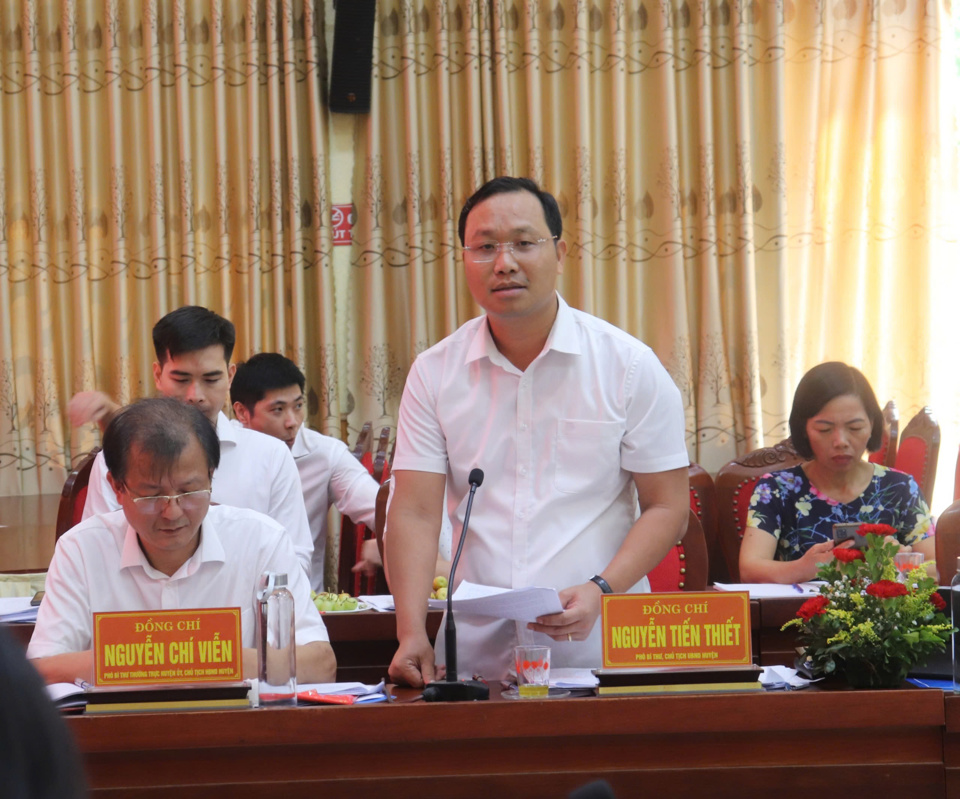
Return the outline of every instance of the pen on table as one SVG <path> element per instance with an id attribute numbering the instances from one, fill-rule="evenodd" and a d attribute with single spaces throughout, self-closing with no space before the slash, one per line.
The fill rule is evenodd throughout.
<path id="1" fill-rule="evenodd" d="M 92 688 L 91 684 L 81 678 L 77 678 L 74 682 L 79 687 L 83 689 L 84 691 L 89 690 Z"/>
<path id="2" fill-rule="evenodd" d="M 798 584 L 794 583 L 793 585 L 792 583 L 792 588 L 796 590 L 798 593 L 802 594 L 804 593 L 804 589 Z"/>

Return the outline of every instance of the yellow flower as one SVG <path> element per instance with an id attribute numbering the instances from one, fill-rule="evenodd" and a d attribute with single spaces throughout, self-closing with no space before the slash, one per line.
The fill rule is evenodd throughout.
<path id="1" fill-rule="evenodd" d="M 799 516 L 808 516 L 811 509 L 811 503 L 808 501 L 798 501 L 795 506 Z"/>

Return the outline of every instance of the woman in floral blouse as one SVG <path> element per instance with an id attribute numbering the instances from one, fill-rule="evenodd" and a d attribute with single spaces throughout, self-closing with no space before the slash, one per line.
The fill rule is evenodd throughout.
<path id="1" fill-rule="evenodd" d="M 789 422 L 793 446 L 802 457 L 811 459 L 799 466 L 768 474 L 759 480 L 750 502 L 739 562 L 743 582 L 797 583 L 815 578 L 819 565 L 833 558 L 833 524 L 843 522 L 887 523 L 895 528 L 902 550 L 923 552 L 927 561 L 935 558 L 932 521 L 927 504 L 912 476 L 863 460 L 865 450 L 875 451 L 880 447 L 883 428 L 882 413 L 870 384 L 858 370 L 839 362 L 828 362 L 812 368 L 801 380 L 795 394 Z"/>

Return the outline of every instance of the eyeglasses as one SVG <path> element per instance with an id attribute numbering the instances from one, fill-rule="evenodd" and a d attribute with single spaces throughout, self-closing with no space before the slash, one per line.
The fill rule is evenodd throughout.
<path id="1" fill-rule="evenodd" d="M 552 236 L 547 238 L 533 239 L 521 239 L 506 242 L 488 241 L 467 247 L 463 247 L 465 258 L 477 263 L 493 262 L 502 251 L 510 252 L 518 261 L 535 256 L 542 244 L 556 240 L 560 236 Z"/>
<path id="2" fill-rule="evenodd" d="M 208 501 L 212 489 L 208 488 L 174 495 L 163 495 L 144 497 L 137 497 L 131 496 L 133 502 L 142 513 L 153 514 L 162 512 L 170 502 L 175 501 L 181 510 L 188 512 L 201 509 Z"/>

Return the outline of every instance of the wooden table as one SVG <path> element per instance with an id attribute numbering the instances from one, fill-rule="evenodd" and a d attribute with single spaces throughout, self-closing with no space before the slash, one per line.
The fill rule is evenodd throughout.
<path id="1" fill-rule="evenodd" d="M 46 571 L 54 550 L 56 521 L 60 495 L 35 495 L 31 496 L 0 496 L 0 542 L 0 572 L 35 572 Z"/>
<path id="2" fill-rule="evenodd" d="M 618 797 L 774 797 L 808 799 L 815 795 L 945 797 L 943 692 L 919 689 L 861 692 L 808 690 L 800 692 L 660 697 L 599 698 L 442 704 L 390 704 L 354 707 L 316 707 L 239 711 L 68 717 L 67 722 L 81 749 L 95 797 L 310 797 L 421 799 L 425 797 L 564 797 L 574 788 L 600 776 L 610 781 Z M 960 735 L 960 704 L 947 700 L 956 735 Z"/>

